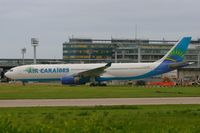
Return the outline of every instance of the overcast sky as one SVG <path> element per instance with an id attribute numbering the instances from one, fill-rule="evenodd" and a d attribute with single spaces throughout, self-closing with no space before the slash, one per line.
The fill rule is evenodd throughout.
<path id="1" fill-rule="evenodd" d="M 200 0 L 0 0 L 0 58 L 21 58 L 21 48 L 26 47 L 27 49 L 26 58 L 33 58 L 33 50 L 30 43 L 31 37 L 39 38 L 39 45 L 37 49 L 37 58 L 49 58 L 53 59 L 62 58 L 62 43 L 69 40 L 67 39 L 71 36 L 85 38 L 105 39 L 114 38 L 135 38 L 135 28 L 137 24 L 137 37 L 143 39 L 161 39 L 163 38 L 172 40 L 176 40 L 183 36 L 188 35 L 196 39 L 200 37 L 200 19 L 199 15 L 200 11 Z"/>

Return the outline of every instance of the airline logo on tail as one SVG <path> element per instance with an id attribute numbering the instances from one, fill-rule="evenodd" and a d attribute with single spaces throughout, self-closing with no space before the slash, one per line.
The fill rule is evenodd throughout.
<path id="1" fill-rule="evenodd" d="M 178 50 L 174 49 L 170 54 L 165 60 L 168 60 L 174 62 L 178 62 L 178 60 L 181 60 L 183 58 L 184 54 L 183 52 Z"/>
<path id="2" fill-rule="evenodd" d="M 171 48 L 173 49 L 168 52 L 163 61 L 169 63 L 175 63 L 182 62 L 184 58 L 184 56 L 187 50 L 189 44 L 191 40 L 191 37 L 185 37 L 179 41 L 174 47 L 175 48 Z"/>

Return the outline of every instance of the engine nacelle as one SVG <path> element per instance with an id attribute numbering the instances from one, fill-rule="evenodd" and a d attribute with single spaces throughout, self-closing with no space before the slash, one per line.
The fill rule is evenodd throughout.
<path id="1" fill-rule="evenodd" d="M 77 85 L 84 84 L 90 80 L 87 78 L 83 78 L 70 76 L 66 76 L 66 77 L 61 78 L 61 82 L 62 84 L 71 85 Z"/>
<path id="2" fill-rule="evenodd" d="M 74 77 L 70 76 L 65 77 L 61 78 L 61 83 L 64 84 L 75 84 L 75 80 Z"/>

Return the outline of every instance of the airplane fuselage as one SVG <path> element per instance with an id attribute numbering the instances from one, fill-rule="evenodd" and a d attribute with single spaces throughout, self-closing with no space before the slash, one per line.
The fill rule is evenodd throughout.
<path id="1" fill-rule="evenodd" d="M 16 67 L 10 70 L 12 72 L 7 72 L 6 76 L 11 78 L 11 79 L 23 81 L 51 81 L 49 80 L 59 81 L 62 77 L 69 76 L 89 70 L 97 68 L 105 65 L 105 63 L 100 63 L 102 64 L 57 64 L 51 65 L 53 64 L 47 65 L 27 65 Z M 107 80 L 109 80 L 109 78 L 121 78 L 133 77 L 143 75 L 156 68 L 159 64 L 159 63 L 154 62 L 156 63 L 113 63 L 111 67 L 107 68 L 103 74 L 98 77 L 104 78 L 108 78 Z"/>

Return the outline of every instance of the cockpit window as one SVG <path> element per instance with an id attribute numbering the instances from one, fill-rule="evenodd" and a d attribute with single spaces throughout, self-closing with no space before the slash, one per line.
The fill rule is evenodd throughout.
<path id="1" fill-rule="evenodd" d="M 13 69 L 10 69 L 10 72 L 13 72 Z"/>

